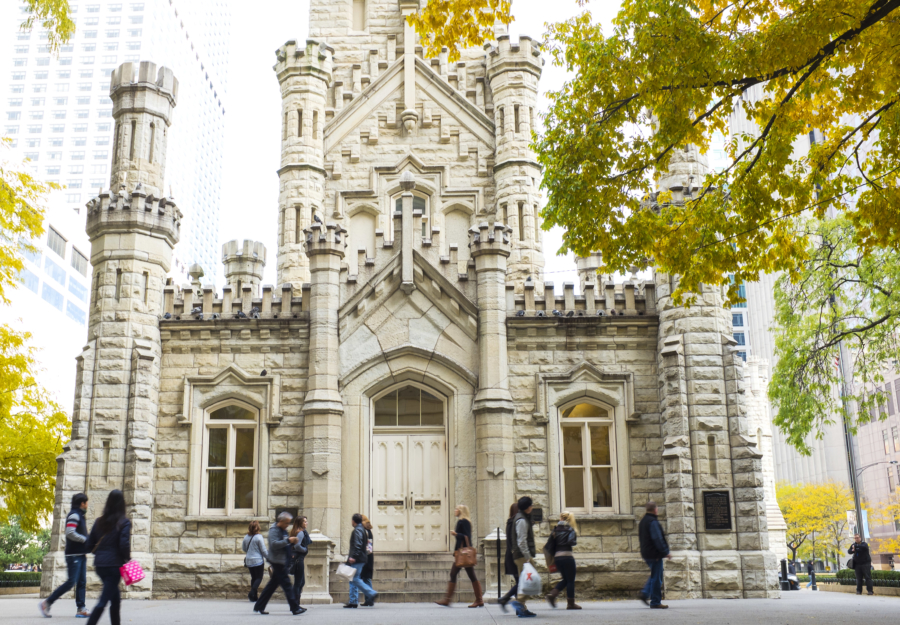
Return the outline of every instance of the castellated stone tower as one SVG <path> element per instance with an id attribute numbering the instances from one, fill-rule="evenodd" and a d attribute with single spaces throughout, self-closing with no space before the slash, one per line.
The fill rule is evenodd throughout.
<path id="1" fill-rule="evenodd" d="M 509 36 L 498 36 L 497 47 L 486 46 L 486 74 L 492 93 L 496 131 L 496 149 L 493 173 L 496 186 L 496 203 L 497 217 L 512 228 L 512 249 L 509 264 L 509 278 L 516 286 L 516 292 L 521 293 L 525 279 L 530 275 L 536 280 L 542 279 L 543 260 L 539 214 L 541 172 L 535 155 L 529 146 L 532 140 L 532 131 L 537 119 L 536 100 L 543 63 L 538 46 L 529 37 L 521 36 L 518 46 L 511 44 Z"/>
<path id="2" fill-rule="evenodd" d="M 274 68 L 282 90 L 282 157 L 278 174 L 280 179 L 277 272 L 279 284 L 291 283 L 297 289 L 310 279 L 309 262 L 303 248 L 303 231 L 314 222 L 313 215 L 324 216 L 325 180 L 323 130 L 325 123 L 326 96 L 332 81 L 332 64 L 333 48 L 309 39 L 304 47 L 291 40 L 277 50 L 277 62 Z"/>
<path id="3" fill-rule="evenodd" d="M 112 75 L 110 90 L 116 124 L 116 144 L 109 192 L 102 193 L 87 204 L 87 230 L 91 243 L 91 263 L 93 272 L 87 344 L 78 360 L 76 390 L 71 440 L 58 460 L 58 477 L 50 553 L 45 557 L 43 583 L 45 591 L 61 582 L 66 575 L 64 526 L 72 495 L 82 491 L 91 499 L 94 514 L 98 513 L 111 489 L 123 489 L 132 522 L 132 553 L 148 571 L 147 579 L 130 589 L 132 596 L 148 595 L 153 578 L 150 551 L 150 515 L 153 502 L 152 485 L 159 398 L 161 346 L 158 321 L 163 307 L 163 286 L 172 261 L 173 248 L 178 241 L 182 214 L 170 198 L 160 197 L 163 186 L 166 138 L 177 96 L 177 83 L 171 70 L 146 62 L 122 64 Z"/>
<path id="4" fill-rule="evenodd" d="M 658 345 L 658 368 L 665 482 L 665 520 L 674 563 L 667 566 L 665 583 L 668 597 L 754 598 L 779 596 L 775 555 L 770 551 L 762 452 L 747 414 L 748 400 L 744 380 L 744 368 L 732 334 L 731 311 L 725 308 L 722 289 L 703 285 L 691 304 L 676 303 L 672 295 L 678 285 L 678 276 L 657 273 Z M 668 170 L 659 176 L 658 191 L 671 190 L 674 202 L 683 202 L 699 189 L 708 170 L 694 146 L 674 154 Z M 709 523 L 716 515 L 705 507 L 715 503 L 734 517 L 734 524 L 727 533 Z"/>
<path id="5" fill-rule="evenodd" d="M 227 285 L 231 286 L 235 298 L 249 297 L 254 298 L 260 297 L 260 286 L 266 261 L 266 248 L 262 243 L 248 240 L 241 242 L 236 239 L 223 244 L 222 250 L 223 262 L 225 268 L 224 273 Z"/>
<path id="6" fill-rule="evenodd" d="M 152 62 L 141 62 L 140 64 L 124 63 L 115 70 L 111 76 L 110 95 L 114 105 L 113 114 L 116 123 L 110 184 L 111 190 L 117 193 L 123 184 L 131 191 L 140 183 L 145 193 L 158 197 L 165 195 L 164 184 L 168 132 L 178 95 L 178 82 L 171 70 L 167 68 L 159 68 Z"/>

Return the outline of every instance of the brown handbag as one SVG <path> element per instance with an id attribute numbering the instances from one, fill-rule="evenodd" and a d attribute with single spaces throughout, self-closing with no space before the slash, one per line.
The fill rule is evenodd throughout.
<path id="1" fill-rule="evenodd" d="M 466 546 L 463 547 L 455 551 L 454 555 L 455 559 L 455 566 L 459 568 L 475 567 L 477 563 L 477 552 L 475 548 L 471 546 L 468 536 L 464 536 L 466 540 Z"/>

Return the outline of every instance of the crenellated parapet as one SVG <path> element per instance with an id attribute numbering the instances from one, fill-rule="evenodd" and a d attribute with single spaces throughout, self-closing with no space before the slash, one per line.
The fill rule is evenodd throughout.
<path id="1" fill-rule="evenodd" d="M 539 44 L 530 37 L 521 35 L 517 44 L 512 42 L 509 35 L 502 35 L 497 38 L 496 45 L 489 44 L 485 45 L 487 69 L 488 78 L 492 81 L 501 73 L 511 71 L 522 71 L 530 73 L 538 79 L 542 72 L 544 63 L 540 50 Z"/>
<path id="2" fill-rule="evenodd" d="M 162 268 L 160 277 L 171 269 L 172 252 L 180 237 L 182 213 L 171 198 L 156 198 L 139 188 L 127 194 L 123 187 L 116 195 L 105 191 L 87 203 L 86 231 L 92 243 L 91 263 L 100 274 L 113 269 L 99 265 L 105 260 L 116 258 L 132 258 L 135 250 L 139 250 L 143 259 Z"/>
<path id="3" fill-rule="evenodd" d="M 304 46 L 298 46 L 297 40 L 289 40 L 276 51 L 277 62 L 273 68 L 280 82 L 285 82 L 288 77 L 302 75 L 310 75 L 322 79 L 328 86 L 332 78 L 334 49 L 330 46 L 312 39 L 307 39 Z"/>
<path id="4" fill-rule="evenodd" d="M 481 256 L 491 254 L 507 257 L 510 255 L 510 234 L 513 230 L 503 223 L 497 222 L 490 224 L 483 222 L 476 227 L 470 229 L 471 242 L 469 246 L 472 259 L 476 259 Z"/>

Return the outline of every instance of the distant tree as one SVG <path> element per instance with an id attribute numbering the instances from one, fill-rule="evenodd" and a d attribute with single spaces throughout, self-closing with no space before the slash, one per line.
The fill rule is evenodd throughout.
<path id="1" fill-rule="evenodd" d="M 803 453 L 810 453 L 809 435 L 821 437 L 824 425 L 843 418 L 853 430 L 857 424 L 888 416 L 879 408 L 891 400 L 885 393 L 876 393 L 866 385 L 884 381 L 883 372 L 900 359 L 900 249 L 890 246 L 865 249 L 859 245 L 859 226 L 846 215 L 824 220 L 810 219 L 804 222 L 803 228 L 810 243 L 795 275 L 782 274 L 775 289 L 776 308 L 774 330 L 776 362 L 768 389 L 768 395 L 778 410 L 773 422 L 787 435 L 787 441 Z M 844 370 L 852 373 L 855 382 L 845 386 L 839 365 L 841 343 L 847 354 Z M 845 387 L 846 410 L 838 391 Z M 900 216 L 893 227 L 900 229 Z"/>
<path id="2" fill-rule="evenodd" d="M 792 553 L 791 560 L 796 561 L 801 548 L 811 539 L 813 532 L 824 530 L 824 524 L 817 503 L 817 498 L 819 494 L 819 486 L 812 484 L 794 484 L 786 482 L 781 482 L 776 485 L 776 497 L 787 527 L 786 538 L 788 547 Z"/>
<path id="3" fill-rule="evenodd" d="M 822 534 L 828 547 L 836 554 L 838 569 L 842 568 L 845 561 L 850 558 L 846 554 L 846 549 L 851 541 L 849 534 L 849 523 L 847 512 L 855 508 L 852 493 L 845 484 L 831 481 L 818 486 L 817 503 L 824 526 Z"/>
<path id="4" fill-rule="evenodd" d="M 876 506 L 870 507 L 870 523 L 890 526 L 893 530 L 900 521 L 900 487 L 896 487 L 893 492 Z M 888 554 L 895 554 L 900 553 L 900 536 L 895 534 L 892 538 L 872 538 L 870 541 L 873 553 Z"/>
<path id="5" fill-rule="evenodd" d="M 427 57 L 437 57 L 443 48 L 447 48 L 450 62 L 458 60 L 463 49 L 481 45 L 486 41 L 493 39 L 493 27 L 497 21 L 508 25 L 513 19 L 510 12 L 512 0 L 430 0 L 420 11 L 409 16 L 408 20 L 416 29 L 420 35 Z"/>

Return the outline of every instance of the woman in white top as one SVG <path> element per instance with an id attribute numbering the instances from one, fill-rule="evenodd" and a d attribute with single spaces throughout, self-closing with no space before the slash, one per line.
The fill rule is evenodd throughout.
<path id="1" fill-rule="evenodd" d="M 257 592 L 263 578 L 265 565 L 268 555 L 264 539 L 260 532 L 260 527 L 258 521 L 252 521 L 249 526 L 248 533 L 243 540 L 242 547 L 243 551 L 247 554 L 245 558 L 245 566 L 249 569 L 251 576 L 251 585 L 248 597 L 250 601 L 255 603 L 258 599 L 258 594 Z"/>

